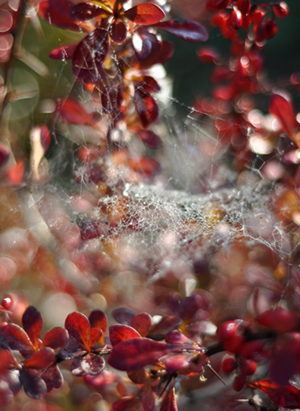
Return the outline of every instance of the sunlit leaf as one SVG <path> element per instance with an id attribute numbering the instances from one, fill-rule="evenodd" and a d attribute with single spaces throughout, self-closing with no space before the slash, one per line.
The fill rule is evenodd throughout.
<path id="1" fill-rule="evenodd" d="M 90 313 L 89 318 L 88 318 L 92 328 L 99 328 L 105 334 L 107 327 L 107 325 L 108 323 L 106 314 L 105 314 L 102 310 L 96 309 Z"/>
<path id="2" fill-rule="evenodd" d="M 37 345 L 37 341 L 39 338 L 41 334 L 43 323 L 42 318 L 40 313 L 35 307 L 31 306 L 29 306 L 25 311 L 22 317 L 22 324 L 24 329 L 30 338 L 32 342 L 35 346 Z"/>
<path id="3" fill-rule="evenodd" d="M 137 24 L 144 25 L 151 25 L 156 23 L 162 20 L 165 16 L 164 11 L 158 6 L 152 3 L 142 3 L 129 9 L 124 12 L 124 16 L 130 20 Z"/>
<path id="4" fill-rule="evenodd" d="M 175 394 L 175 390 L 173 387 L 164 398 L 160 408 L 160 411 L 176 411 L 178 410 L 177 405 Z"/>
<path id="5" fill-rule="evenodd" d="M 108 360 L 109 365 L 121 371 L 132 371 L 154 363 L 160 358 L 173 351 L 173 347 L 165 343 L 156 341 L 146 338 L 134 338 L 132 339 L 126 340 L 114 346 Z"/>
<path id="6" fill-rule="evenodd" d="M 138 331 L 139 334 L 143 337 L 147 336 L 152 326 L 152 321 L 151 316 L 147 313 L 141 313 L 134 317 L 134 318 L 131 323 L 131 327 Z"/>
<path id="7" fill-rule="evenodd" d="M 103 331 L 97 328 L 91 328 L 90 332 L 89 341 L 89 347 L 92 347 L 99 342 L 100 339 L 103 334 Z"/>
<path id="8" fill-rule="evenodd" d="M 169 21 L 162 22 L 155 24 L 156 28 L 166 31 L 171 34 L 179 38 L 188 42 L 204 42 L 208 40 L 208 33 L 205 27 L 201 24 L 197 22 L 190 20 L 181 21 L 175 20 L 167 20 Z"/>
<path id="9" fill-rule="evenodd" d="M 78 342 L 84 346 L 88 348 L 89 348 L 88 342 L 89 338 L 90 330 L 90 323 L 88 319 L 84 314 L 77 312 L 73 312 L 67 316 L 65 323 L 65 327 L 71 336 Z"/>
<path id="10" fill-rule="evenodd" d="M 33 353 L 33 354 L 30 358 L 25 361 L 25 365 L 23 365 L 27 368 L 44 369 L 45 369 L 54 363 L 56 358 L 55 353 L 53 349 L 48 347 L 44 347 Z"/>
<path id="11" fill-rule="evenodd" d="M 59 327 L 55 327 L 47 332 L 44 337 L 43 341 L 42 346 L 47 347 L 49 347 L 55 350 L 55 349 L 60 348 L 66 345 L 68 341 L 69 338 L 68 333 L 64 328 Z"/>
<path id="12" fill-rule="evenodd" d="M 116 324 L 109 327 L 109 336 L 112 346 L 114 346 L 125 340 L 133 338 L 137 338 L 141 337 L 141 336 L 138 331 L 137 331 L 133 328 L 129 326 L 120 324 Z"/>
<path id="13" fill-rule="evenodd" d="M 268 395 L 272 402 L 274 402 L 277 406 L 290 409 L 298 409 L 300 406 L 300 392 L 297 388 L 290 384 L 284 385 L 286 386 L 281 386 L 270 379 L 263 379 L 263 380 L 252 382 L 248 382 L 248 385 L 253 388 L 259 389 L 264 392 Z"/>
<path id="14" fill-rule="evenodd" d="M 293 138 L 295 132 L 296 118 L 293 106 L 290 100 L 286 97 L 280 94 L 273 93 L 270 99 L 269 112 L 275 116 L 276 116 L 279 121 L 281 125 L 282 131 L 290 137 Z"/>

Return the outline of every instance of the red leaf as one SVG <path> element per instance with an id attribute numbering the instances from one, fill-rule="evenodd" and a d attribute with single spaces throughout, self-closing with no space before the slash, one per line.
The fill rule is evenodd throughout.
<path id="1" fill-rule="evenodd" d="M 41 334 L 43 322 L 42 319 L 40 312 L 34 307 L 33 306 L 29 306 L 25 311 L 22 317 L 22 324 L 24 329 L 30 338 L 32 342 L 35 346 L 37 346 L 37 342 Z"/>
<path id="2" fill-rule="evenodd" d="M 105 366 L 105 362 L 103 358 L 99 355 L 93 354 L 89 354 L 86 356 L 82 357 L 78 357 L 73 360 L 71 367 L 71 371 L 73 375 L 79 376 L 83 376 L 88 374 L 91 375 L 96 375 L 100 373 L 104 368 Z"/>
<path id="3" fill-rule="evenodd" d="M 88 124 L 92 119 L 92 114 L 88 113 L 83 106 L 78 101 L 71 98 L 67 98 L 67 99 L 61 102 L 57 105 L 56 112 L 63 118 L 68 122 L 81 125 L 82 124 Z"/>
<path id="4" fill-rule="evenodd" d="M 50 55 L 49 56 L 50 58 L 58 60 L 66 60 L 71 59 L 78 44 L 73 44 L 75 45 L 62 46 L 51 51 Z"/>
<path id="5" fill-rule="evenodd" d="M 8 169 L 6 175 L 8 180 L 14 187 L 18 187 L 19 186 L 23 183 L 24 177 L 25 168 L 25 164 L 23 159 L 21 159 L 17 161 L 17 163 Z"/>
<path id="6" fill-rule="evenodd" d="M 300 406 L 300 392 L 297 388 L 290 384 L 284 385 L 286 386 L 281 386 L 270 379 L 266 379 L 258 381 L 252 382 L 248 382 L 248 385 L 253 388 L 259 389 L 267 394 L 271 400 L 273 402 L 280 407 L 292 409 L 298 409 Z"/>
<path id="7" fill-rule="evenodd" d="M 216 12 L 224 10 L 229 4 L 230 2 L 230 0 L 208 0 L 207 4 L 206 5 L 206 9 L 211 12 Z"/>
<path id="8" fill-rule="evenodd" d="M 92 347 L 99 342 L 100 339 L 103 334 L 102 330 L 101 330 L 97 328 L 91 328 L 90 332 L 89 341 L 89 345 L 90 349 Z"/>
<path id="9" fill-rule="evenodd" d="M 69 338 L 68 333 L 64 328 L 59 327 L 55 327 L 46 333 L 43 340 L 42 346 L 47 347 L 49 347 L 55 350 L 55 349 L 60 348 L 66 345 L 68 341 Z"/>
<path id="10" fill-rule="evenodd" d="M 126 325 L 117 324 L 109 327 L 109 336 L 112 346 L 114 346 L 128 339 L 137 338 L 141 337 L 141 336 L 135 329 L 131 327 Z"/>
<path id="11" fill-rule="evenodd" d="M 39 377 L 39 373 L 37 373 L 37 370 L 33 369 L 26 369 L 21 371 L 20 374 L 20 380 L 23 386 L 25 392 L 28 397 L 35 399 L 39 399 L 43 397 L 47 390 L 47 387 L 45 381 L 41 378 Z"/>
<path id="12" fill-rule="evenodd" d="M 0 167 L 4 166 L 7 162 L 9 158 L 10 152 L 7 146 L 0 142 Z"/>
<path id="13" fill-rule="evenodd" d="M 71 337 L 69 341 L 59 352 L 59 358 L 63 360 L 70 359 L 72 359 L 78 356 L 86 354 L 87 350 L 88 349 L 72 338 Z"/>
<path id="14" fill-rule="evenodd" d="M 87 3 L 79 3 L 74 6 L 70 11 L 70 15 L 73 19 L 83 21 L 88 20 L 101 15 L 105 16 L 109 16 L 110 14 L 102 8 L 95 4 Z"/>
<path id="15" fill-rule="evenodd" d="M 294 109 L 292 104 L 290 100 L 286 97 L 280 94 L 272 94 L 270 101 L 269 110 L 270 114 L 272 114 L 277 117 L 281 125 L 282 131 L 290 137 L 294 139 L 294 134 L 295 130 L 296 120 Z"/>
<path id="16" fill-rule="evenodd" d="M 98 329 L 102 330 L 103 334 L 105 334 L 107 327 L 108 322 L 107 319 L 106 315 L 102 310 L 96 309 L 92 311 L 89 316 L 89 321 L 91 325 L 91 327 L 96 328 L 100 328 Z"/>
<path id="17" fill-rule="evenodd" d="M 34 348 L 32 343 L 25 331 L 19 326 L 15 324 L 7 324 L 9 325 L 2 326 L 0 329 L 0 342 L 4 341 L 3 342 L 3 343 L 8 345 L 10 349 L 15 350 L 22 350 L 25 348 L 29 348 L 33 349 Z"/>
<path id="18" fill-rule="evenodd" d="M 27 368 L 41 369 L 45 369 L 47 368 L 54 363 L 56 358 L 54 350 L 48 347 L 44 347 L 37 351 L 25 362 L 24 366 Z"/>
<path id="19" fill-rule="evenodd" d="M 111 27 L 111 37 L 114 42 L 118 44 L 120 44 L 126 39 L 127 33 L 127 28 L 125 24 L 122 20 L 114 20 Z"/>
<path id="20" fill-rule="evenodd" d="M 145 28 L 141 29 L 133 34 L 133 45 L 136 55 L 139 60 L 143 60 L 149 56 L 152 50 L 158 50 L 161 48 L 161 44 L 153 33 L 149 33 Z"/>
<path id="21" fill-rule="evenodd" d="M 11 363 L 15 362 L 14 358 L 10 350 L 1 349 L 0 352 L 0 377 L 8 370 Z"/>
<path id="22" fill-rule="evenodd" d="M 129 159 L 128 161 L 128 165 L 132 170 L 141 174 L 148 178 L 150 178 L 156 173 L 159 168 L 159 164 L 156 159 L 145 157 L 143 157 L 139 159 Z"/>
<path id="23" fill-rule="evenodd" d="M 167 62 L 172 56 L 173 55 L 174 47 L 172 43 L 167 41 L 161 42 L 161 46 L 159 50 L 157 50 L 152 47 L 152 48 L 151 52 L 148 57 L 138 62 L 137 67 L 137 68 L 144 69 L 151 67 L 156 64 L 163 64 Z"/>
<path id="24" fill-rule="evenodd" d="M 143 368 L 133 371 L 131 371 L 127 373 L 130 380 L 134 382 L 136 384 L 142 384 L 145 382 L 146 378 L 146 373 L 144 369 Z"/>
<path id="25" fill-rule="evenodd" d="M 89 345 L 88 343 L 90 331 L 90 323 L 88 319 L 85 315 L 78 312 L 73 312 L 67 316 L 65 323 L 65 327 L 71 336 L 78 342 L 83 345 L 88 349 L 89 349 Z"/>
<path id="26" fill-rule="evenodd" d="M 136 312 L 128 308 L 122 307 L 123 308 L 119 308 L 112 311 L 112 315 L 114 319 L 118 322 L 122 324 L 130 325 L 132 320 L 136 316 Z"/>
<path id="27" fill-rule="evenodd" d="M 165 396 L 161 406 L 160 411 L 176 411 L 178 410 L 177 405 L 175 394 L 175 390 L 173 387 L 166 396 Z"/>
<path id="28" fill-rule="evenodd" d="M 160 332 L 164 332 L 172 330 L 179 326 L 182 322 L 182 319 L 177 316 L 165 316 L 167 317 L 163 317 L 160 322 L 156 325 L 154 329 L 155 333 Z"/>
<path id="29" fill-rule="evenodd" d="M 50 367 L 42 374 L 42 378 L 45 382 L 47 386 L 47 392 L 50 392 L 53 388 L 58 389 L 62 387 L 64 380 L 63 381 L 63 376 L 60 370 L 57 365 L 55 365 Z"/>
<path id="30" fill-rule="evenodd" d="M 158 107 L 157 103 L 153 97 L 148 93 L 141 90 L 137 88 L 135 90 L 134 101 L 137 112 L 140 118 L 144 128 L 148 127 L 157 119 L 158 115 Z"/>
<path id="31" fill-rule="evenodd" d="M 113 404 L 112 405 L 112 410 L 115 411 L 124 411 L 128 409 L 129 408 L 131 408 L 138 403 L 139 403 L 140 399 L 137 397 L 130 396 L 126 396 L 118 400 Z"/>
<path id="32" fill-rule="evenodd" d="M 139 136 L 145 145 L 147 147 L 151 149 L 155 149 L 159 148 L 162 144 L 162 142 L 159 136 L 158 136 L 153 132 L 149 130 L 139 130 L 138 133 Z"/>
<path id="33" fill-rule="evenodd" d="M 143 92 L 144 91 L 148 93 L 151 93 L 160 91 L 160 87 L 158 83 L 152 77 L 148 76 L 144 76 L 140 81 L 135 81 L 135 84 L 138 88 L 139 86 Z"/>
<path id="34" fill-rule="evenodd" d="M 205 27 L 201 24 L 197 22 L 190 20 L 186 20 L 181 22 L 177 20 L 170 20 L 155 24 L 154 27 L 161 29 L 175 36 L 188 42 L 204 42 L 208 40 L 208 33 Z"/>
<path id="35" fill-rule="evenodd" d="M 153 411 L 155 408 L 155 397 L 150 383 L 148 379 L 146 383 L 144 386 L 144 388 L 142 394 L 142 402 L 144 411 Z"/>
<path id="36" fill-rule="evenodd" d="M 102 65 L 105 59 L 108 52 L 109 47 L 108 32 L 106 29 L 99 27 L 83 39 L 78 45 L 73 55 L 72 62 L 73 73 L 78 77 L 83 79 L 86 78 L 90 81 L 92 76 L 93 83 L 94 82 L 101 80 L 101 76 L 99 73 L 99 69 Z"/>
<path id="37" fill-rule="evenodd" d="M 71 18 L 70 14 L 71 10 L 74 6 L 73 2 L 66 0 L 44 0 L 39 3 L 39 15 L 44 19 L 50 24 L 63 28 L 76 31 L 81 30 L 81 27 Z"/>
<path id="38" fill-rule="evenodd" d="M 124 16 L 130 20 L 137 24 L 144 25 L 151 25 L 156 23 L 160 21 L 165 17 L 165 13 L 161 8 L 156 5 L 152 3 L 143 3 L 138 5 L 137 5 L 124 12 Z"/>
<path id="39" fill-rule="evenodd" d="M 123 371 L 132 371 L 154 363 L 163 356 L 172 352 L 174 348 L 166 343 L 156 341 L 146 338 L 132 338 L 124 341 L 114 346 L 112 351 L 108 359 L 108 364 L 117 369 Z"/>
<path id="40" fill-rule="evenodd" d="M 141 313 L 134 317 L 134 318 L 131 323 L 131 327 L 138 331 L 139 334 L 143 337 L 147 336 L 152 326 L 152 320 L 151 316 L 147 313 Z"/>

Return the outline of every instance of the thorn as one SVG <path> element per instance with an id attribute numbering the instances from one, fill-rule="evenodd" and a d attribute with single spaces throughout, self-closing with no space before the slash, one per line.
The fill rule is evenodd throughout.
<path id="1" fill-rule="evenodd" d="M 206 368 L 207 366 L 216 376 L 226 387 L 226 383 L 225 382 L 221 377 L 213 368 L 210 364 L 206 364 Z"/>
<path id="2" fill-rule="evenodd" d="M 160 399 L 164 393 L 165 392 L 167 388 L 170 384 L 171 383 L 173 378 L 175 379 L 177 375 L 176 373 L 172 373 L 169 377 L 162 391 L 159 396 Z"/>

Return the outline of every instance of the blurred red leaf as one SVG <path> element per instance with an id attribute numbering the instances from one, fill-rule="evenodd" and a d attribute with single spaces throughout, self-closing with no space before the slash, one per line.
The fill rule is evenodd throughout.
<path id="1" fill-rule="evenodd" d="M 154 133 L 153 131 L 149 130 L 139 130 L 138 133 L 139 136 L 141 140 L 142 140 L 146 147 L 153 149 L 156 149 L 160 147 L 162 143 L 161 138 Z"/>
<path id="2" fill-rule="evenodd" d="M 113 21 L 110 34 L 112 39 L 115 43 L 120 44 L 126 39 L 127 33 L 127 28 L 124 22 L 121 20 L 116 19 L 116 20 Z"/>
<path id="3" fill-rule="evenodd" d="M 10 364 L 15 362 L 15 360 L 10 350 L 1 349 L 0 352 L 0 376 L 5 373 L 8 369 L 10 365 Z"/>
<path id="4" fill-rule="evenodd" d="M 161 46 L 159 50 L 157 50 L 152 47 L 152 49 L 150 53 L 147 58 L 145 58 L 138 62 L 137 67 L 141 69 L 145 69 L 151 67 L 156 64 L 163 64 L 167 62 L 172 56 L 173 55 L 174 47 L 172 43 L 167 41 L 161 42 Z"/>
<path id="5" fill-rule="evenodd" d="M 190 20 L 179 21 L 177 20 L 170 20 L 162 22 L 153 25 L 158 29 L 163 30 L 179 38 L 188 42 L 204 42 L 208 40 L 208 33 L 205 27 L 201 24 L 197 22 Z"/>
<path id="6" fill-rule="evenodd" d="M 112 311 L 112 315 L 114 319 L 118 322 L 122 324 L 129 325 L 131 324 L 131 322 L 136 315 L 136 312 L 131 309 L 124 307 L 120 308 L 119 308 Z"/>
<path id="7" fill-rule="evenodd" d="M 175 394 L 175 390 L 173 387 L 164 398 L 164 399 L 161 406 L 160 411 L 176 411 L 178 410 L 177 405 Z"/>
<path id="8" fill-rule="evenodd" d="M 37 348 L 38 345 L 38 340 L 41 334 L 43 324 L 42 317 L 40 313 L 35 307 L 31 306 L 29 306 L 25 311 L 22 317 L 22 324 L 25 331 L 28 335 L 32 342 Z"/>
<path id="9" fill-rule="evenodd" d="M 45 382 L 47 387 L 47 392 L 50 392 L 53 388 L 58 389 L 62 387 L 63 383 L 63 376 L 60 370 L 57 365 L 55 365 L 50 367 L 42 374 L 42 378 Z"/>
<path id="10" fill-rule="evenodd" d="M 290 384 L 284 385 L 286 386 L 281 386 L 270 379 L 263 379 L 263 380 L 252 382 L 248 382 L 248 385 L 253 388 L 259 389 L 267 394 L 271 400 L 273 402 L 280 407 L 291 409 L 298 409 L 300 406 L 300 392 L 297 388 Z"/>
<path id="11" fill-rule="evenodd" d="M 124 16 L 130 20 L 137 24 L 144 25 L 151 25 L 156 23 L 162 20 L 165 16 L 164 11 L 158 6 L 152 3 L 142 3 L 129 9 L 124 12 Z"/>
<path id="12" fill-rule="evenodd" d="M 112 410 L 115 411 L 124 411 L 128 409 L 128 408 L 132 408 L 135 405 L 140 402 L 140 399 L 137 397 L 130 396 L 126 396 L 118 400 L 114 403 L 112 405 Z"/>
<path id="13" fill-rule="evenodd" d="M 74 6 L 74 4 L 70 11 L 70 15 L 73 19 L 83 21 L 91 19 L 101 15 L 104 16 L 109 16 L 110 14 L 102 8 L 95 4 L 89 3 L 79 3 Z"/>
<path id="14" fill-rule="evenodd" d="M 129 159 L 128 161 L 128 165 L 132 170 L 141 174 L 147 177 L 147 178 L 151 178 L 159 169 L 159 163 L 154 158 L 142 157 L 143 158 L 133 159 Z"/>
<path id="15" fill-rule="evenodd" d="M 144 388 L 142 394 L 142 402 L 144 411 L 153 411 L 155 408 L 155 397 L 150 383 L 148 379 L 146 383 L 144 386 Z"/>
<path id="16" fill-rule="evenodd" d="M 3 342 L 3 343 L 8 345 L 10 349 L 15 350 L 20 350 L 24 349 L 29 348 L 33 350 L 34 349 L 33 345 L 26 332 L 19 326 L 15 324 L 7 324 L 9 325 L 5 325 L 0 328 L 0 342 L 4 341 Z"/>
<path id="17" fill-rule="evenodd" d="M 143 337 L 147 336 L 152 326 L 152 320 L 151 316 L 147 313 L 141 313 L 134 317 L 134 318 L 131 323 L 131 327 L 138 331 L 139 334 Z"/>
<path id="18" fill-rule="evenodd" d="M 137 88 L 135 89 L 134 100 L 135 106 L 144 128 L 146 128 L 156 120 L 158 116 L 158 105 L 154 98 L 148 93 Z"/>
<path id="19" fill-rule="evenodd" d="M 67 98 L 67 99 L 58 103 L 56 110 L 57 113 L 68 122 L 75 124 L 85 124 L 89 123 L 92 119 L 92 114 L 88 113 L 82 104 L 81 105 L 78 101 L 71 98 Z"/>
<path id="20" fill-rule="evenodd" d="M 25 163 L 23 159 L 21 159 L 17 161 L 17 163 L 8 169 L 6 175 L 8 180 L 14 187 L 18 187 L 19 186 L 23 183 L 24 177 L 25 167 Z"/>
<path id="21" fill-rule="evenodd" d="M 166 335 L 165 340 L 168 343 L 191 343 L 192 345 L 192 341 L 190 340 L 183 334 L 180 331 L 176 330 L 172 330 Z"/>
<path id="22" fill-rule="evenodd" d="M 173 347 L 165 343 L 156 341 L 146 338 L 132 338 L 124 341 L 114 346 L 108 360 L 109 365 L 121 371 L 132 371 L 154 363 L 163 356 L 172 352 L 173 351 Z"/>
<path id="23" fill-rule="evenodd" d="M 68 332 L 63 328 L 59 327 L 55 327 L 47 332 L 44 337 L 43 340 L 42 346 L 47 347 L 49 347 L 55 350 L 55 349 L 63 347 L 68 341 L 69 335 L 68 337 Z"/>
<path id="24" fill-rule="evenodd" d="M 35 369 L 27 369 L 20 372 L 20 380 L 23 386 L 25 392 L 28 397 L 35 399 L 39 399 L 43 397 L 47 390 L 47 387 L 45 381 L 41 378 L 39 377 L 39 373 L 40 372 Z"/>
<path id="25" fill-rule="evenodd" d="M 89 349 L 89 345 L 88 343 L 90 331 L 90 323 L 88 319 L 85 315 L 78 312 L 73 312 L 67 316 L 65 323 L 65 327 L 71 336 L 78 342 L 84 346 L 88 349 Z"/>
<path id="26" fill-rule="evenodd" d="M 230 2 L 230 0 L 208 0 L 208 1 L 206 4 L 206 9 L 211 12 L 216 12 L 224 10 L 229 4 Z"/>
<path id="27" fill-rule="evenodd" d="M 133 328 L 129 326 L 120 324 L 116 324 L 109 327 L 109 336 L 112 346 L 114 346 L 128 339 L 137 338 L 141 337 L 141 335 Z"/>
<path id="28" fill-rule="evenodd" d="M 281 125 L 282 131 L 290 137 L 294 139 L 295 128 L 296 124 L 296 119 L 294 109 L 292 104 L 290 100 L 286 97 L 280 94 L 272 94 L 270 99 L 269 112 L 275 116 L 276 116 L 279 121 Z"/>
<path id="29" fill-rule="evenodd" d="M 50 24 L 63 28 L 76 31 L 82 30 L 82 28 L 71 18 L 70 13 L 74 5 L 71 1 L 65 0 L 44 0 L 39 3 L 39 15 L 44 19 Z"/>
<path id="30" fill-rule="evenodd" d="M 7 162 L 9 158 L 10 152 L 7 146 L 0 142 L 0 167 L 4 166 Z"/>
<path id="31" fill-rule="evenodd" d="M 142 384 L 145 382 L 146 378 L 146 373 L 144 369 L 142 368 L 137 370 L 131 371 L 130 371 L 127 373 L 130 380 L 134 382 L 136 384 Z"/>
<path id="32" fill-rule="evenodd" d="M 51 52 L 49 55 L 50 58 L 58 60 L 66 60 L 71 59 L 78 44 L 73 44 L 75 45 L 62 46 L 51 51 Z"/>
<path id="33" fill-rule="evenodd" d="M 55 362 L 55 353 L 53 349 L 48 347 L 44 347 L 33 353 L 33 355 L 25 362 L 24 366 L 27 368 L 43 369 L 47 368 Z"/>

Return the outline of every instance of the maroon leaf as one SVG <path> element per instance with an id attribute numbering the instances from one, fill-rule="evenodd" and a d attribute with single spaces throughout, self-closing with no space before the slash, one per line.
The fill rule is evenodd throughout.
<path id="1" fill-rule="evenodd" d="M 43 379 L 39 377 L 39 372 L 36 371 L 38 370 L 32 369 L 27 369 L 24 371 L 20 372 L 20 380 L 23 386 L 25 392 L 28 397 L 35 399 L 39 399 L 43 397 L 47 390 L 47 387 L 45 382 Z"/>
<path id="2" fill-rule="evenodd" d="M 167 317 L 163 317 L 160 322 L 157 325 L 156 324 L 153 332 L 164 332 L 172 330 L 179 326 L 182 322 L 182 319 L 177 316 L 165 316 Z"/>
<path id="3" fill-rule="evenodd" d="M 117 324 L 109 327 L 109 336 L 112 346 L 119 344 L 119 343 L 128 339 L 137 338 L 141 337 L 141 336 L 135 329 L 131 327 L 126 325 Z"/>
<path id="4" fill-rule="evenodd" d="M 272 402 L 274 402 L 277 406 L 290 409 L 298 409 L 300 406 L 300 392 L 297 388 L 290 384 L 284 385 L 286 386 L 281 386 L 270 379 L 264 379 L 258 381 L 252 382 L 248 382 L 248 385 L 253 388 L 259 389 L 264 392 L 268 395 Z"/>
<path id="5" fill-rule="evenodd" d="M 127 373 L 130 380 L 134 382 L 136 384 L 142 384 L 145 382 L 146 378 L 146 373 L 143 367 L 140 369 L 133 371 L 131 371 Z"/>
<path id="6" fill-rule="evenodd" d="M 206 9 L 211 12 L 216 12 L 224 10 L 229 4 L 230 2 L 230 0 L 208 0 L 208 1 L 206 4 Z"/>
<path id="7" fill-rule="evenodd" d="M 156 135 L 153 131 L 147 130 L 139 130 L 138 133 L 139 136 L 145 145 L 147 147 L 151 149 L 157 149 L 161 146 L 162 142 L 159 136 Z"/>
<path id="8" fill-rule="evenodd" d="M 91 19 L 101 15 L 104 16 L 108 16 L 110 15 L 107 11 L 95 4 L 87 3 L 79 3 L 74 6 L 70 11 L 70 15 L 73 19 L 83 21 Z"/>
<path id="9" fill-rule="evenodd" d="M 293 106 L 290 100 L 286 97 L 280 94 L 273 94 L 270 99 L 269 112 L 275 116 L 276 116 L 280 123 L 282 128 L 282 131 L 290 137 L 293 138 L 295 132 L 296 118 Z"/>
<path id="10" fill-rule="evenodd" d="M 73 359 L 73 358 L 84 354 L 87 352 L 87 348 L 73 339 L 74 338 L 70 338 L 69 342 L 60 350 L 58 355 L 61 360 Z"/>
<path id="11" fill-rule="evenodd" d="M 144 388 L 142 394 L 142 402 L 144 411 L 153 411 L 155 408 L 155 397 L 148 379 L 148 381 L 144 386 Z"/>
<path id="12" fill-rule="evenodd" d="M 7 162 L 9 158 L 10 152 L 7 146 L 0 142 L 0 167 L 4 166 Z"/>
<path id="13" fill-rule="evenodd" d="M 208 33 L 205 27 L 199 23 L 191 20 L 186 20 L 181 22 L 177 20 L 170 20 L 158 23 L 153 26 L 157 28 L 161 29 L 175 36 L 188 42 L 204 42 L 208 40 Z"/>
<path id="14" fill-rule="evenodd" d="M 137 112 L 141 120 L 143 127 L 146 128 L 150 126 L 158 117 L 158 105 L 155 99 L 148 93 L 140 90 L 141 89 L 135 88 L 134 101 Z"/>
<path id="15" fill-rule="evenodd" d="M 22 324 L 24 329 L 30 338 L 33 344 L 37 347 L 39 337 L 40 337 L 42 329 L 43 323 L 42 318 L 40 313 L 35 307 L 31 306 L 29 306 L 25 311 L 22 317 Z"/>
<path id="16" fill-rule="evenodd" d="M 73 360 L 71 367 L 71 371 L 73 375 L 80 376 L 89 375 L 96 375 L 100 373 L 104 368 L 105 366 L 105 362 L 103 358 L 99 355 L 93 354 L 89 354 L 83 357 L 78 357 Z"/>
<path id="17" fill-rule="evenodd" d="M 71 10 L 74 6 L 73 2 L 66 0 L 44 0 L 39 3 L 39 15 L 44 19 L 50 24 L 63 28 L 77 31 L 83 29 L 71 18 L 70 14 Z"/>
<path id="18" fill-rule="evenodd" d="M 110 34 L 112 39 L 115 43 L 120 44 L 126 39 L 127 33 L 127 28 L 124 22 L 121 20 L 116 19 L 116 20 L 113 21 Z"/>
<path id="19" fill-rule="evenodd" d="M 66 60 L 71 59 L 78 44 L 73 44 L 75 45 L 62 46 L 51 51 L 50 55 L 49 56 L 50 58 L 58 60 Z"/>
<path id="20" fill-rule="evenodd" d="M 189 363 L 187 359 L 186 355 L 182 354 L 179 354 L 168 357 L 164 362 L 166 367 L 167 372 L 172 373 L 176 372 L 181 369 L 186 368 L 188 368 L 190 364 Z"/>
<path id="21" fill-rule="evenodd" d="M 140 402 L 140 399 L 138 397 L 132 396 L 126 396 L 118 400 L 114 403 L 112 405 L 112 410 L 115 411 L 124 411 L 128 409 L 133 407 Z"/>
<path id="22" fill-rule="evenodd" d="M 99 342 L 100 339 L 103 334 L 103 331 L 97 328 L 91 328 L 90 332 L 89 341 L 89 345 L 90 349 L 92 347 Z"/>
<path id="23" fill-rule="evenodd" d="M 165 340 L 168 343 L 173 343 L 178 344 L 183 343 L 181 344 L 187 343 L 191 343 L 192 345 L 192 341 L 190 340 L 178 330 L 172 330 L 166 335 Z"/>
<path id="24" fill-rule="evenodd" d="M 102 330 L 103 334 L 105 334 L 107 328 L 108 320 L 107 322 L 107 318 L 106 314 L 101 310 L 97 309 L 91 312 L 89 316 L 89 321 L 91 325 L 91 327 L 96 328 L 100 328 L 98 329 Z"/>
<path id="25" fill-rule="evenodd" d="M 7 371 L 9 367 L 12 362 L 15 362 L 14 358 L 11 352 L 12 351 L 1 349 L 0 352 L 0 377 Z"/>
<path id="26" fill-rule="evenodd" d="M 156 5 L 152 3 L 142 3 L 136 6 L 135 6 L 124 12 L 125 17 L 137 24 L 144 25 L 152 25 L 160 21 L 165 17 L 165 13 L 161 8 Z"/>
<path id="27" fill-rule="evenodd" d="M 89 345 L 88 343 L 90 331 L 90 323 L 88 319 L 85 315 L 78 312 L 73 312 L 67 316 L 65 323 L 65 327 L 71 336 L 78 342 L 84 346 L 88 349 L 89 349 Z"/>
<path id="28" fill-rule="evenodd" d="M 136 55 L 139 60 L 143 60 L 149 56 L 151 51 L 154 50 L 158 51 L 161 47 L 161 43 L 158 40 L 155 34 L 151 33 L 147 30 L 144 27 L 143 29 L 136 32 L 133 36 L 133 45 Z"/>
<path id="29" fill-rule="evenodd" d="M 45 347 L 49 347 L 55 350 L 55 349 L 60 348 L 66 345 L 69 339 L 68 332 L 63 328 L 59 327 L 55 327 L 46 333 L 43 340 L 42 346 Z"/>
<path id="30" fill-rule="evenodd" d="M 56 110 L 57 113 L 68 122 L 75 124 L 88 124 L 92 119 L 92 114 L 88 113 L 84 107 L 78 101 L 71 98 L 67 98 L 67 99 L 58 103 Z"/>
<path id="31" fill-rule="evenodd" d="M 134 317 L 134 318 L 131 323 L 131 327 L 138 331 L 139 334 L 143 337 L 147 336 L 152 326 L 152 320 L 151 316 L 147 313 L 141 313 Z"/>
<path id="32" fill-rule="evenodd" d="M 174 47 L 172 43 L 170 42 L 165 41 L 161 43 L 161 46 L 159 50 L 155 50 L 152 46 L 152 50 L 148 57 L 140 61 L 137 65 L 137 67 L 141 69 L 145 69 L 151 67 L 156 64 L 163 64 L 167 62 L 172 56 L 173 55 Z"/>
<path id="33" fill-rule="evenodd" d="M 132 371 L 154 363 L 163 356 L 172 352 L 174 348 L 166 343 L 156 341 L 146 338 L 132 338 L 124 341 L 114 346 L 108 360 L 109 365 L 121 371 Z"/>
<path id="34" fill-rule="evenodd" d="M 15 350 L 22 350 L 28 348 L 32 350 L 34 349 L 33 345 L 25 331 L 19 326 L 15 324 L 7 324 L 9 325 L 2 326 L 0 329 L 0 342 L 4 342 L 3 343 L 8 345 L 10 349 Z"/>
<path id="35" fill-rule="evenodd" d="M 119 308 L 112 311 L 112 315 L 114 319 L 118 322 L 122 324 L 130 325 L 132 320 L 136 316 L 136 312 L 128 308 L 124 308 L 126 307 L 122 308 Z"/>
<path id="36" fill-rule="evenodd" d="M 160 411 L 176 411 L 178 410 L 177 405 L 175 394 L 175 390 L 173 387 L 164 398 L 164 399 L 161 406 Z"/>
<path id="37" fill-rule="evenodd" d="M 90 77 L 93 77 L 95 82 L 101 80 L 101 75 L 99 78 L 99 69 L 102 65 L 105 59 L 108 52 L 109 47 L 108 32 L 103 28 L 99 27 L 83 39 L 78 45 L 73 55 L 72 62 L 72 66 L 74 74 L 78 77 L 82 79 L 90 79 Z"/>
<path id="38" fill-rule="evenodd" d="M 54 363 L 56 358 L 55 353 L 53 349 L 48 347 L 44 347 L 34 353 L 30 358 L 26 360 L 24 365 L 26 368 L 45 369 Z"/>
<path id="39" fill-rule="evenodd" d="M 160 87 L 158 83 L 152 77 L 148 76 L 144 76 L 141 80 L 137 81 L 134 82 L 136 87 L 138 87 L 143 91 L 147 92 L 148 93 L 158 92 L 160 89 Z"/>
<path id="40" fill-rule="evenodd" d="M 50 392 L 53 388 L 58 389 L 62 387 L 64 380 L 63 381 L 63 376 L 60 370 L 57 365 L 55 365 L 50 367 L 42 374 L 42 378 L 45 382 L 47 387 L 47 392 Z"/>

